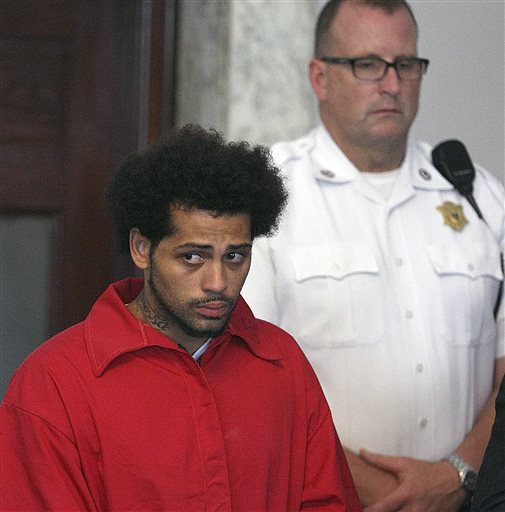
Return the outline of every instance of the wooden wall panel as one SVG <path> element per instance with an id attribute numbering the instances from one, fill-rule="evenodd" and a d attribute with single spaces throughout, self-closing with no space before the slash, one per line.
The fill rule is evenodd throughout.
<path id="1" fill-rule="evenodd" d="M 136 152 L 170 128 L 173 122 L 173 79 L 176 2 L 172 0 L 3 0 L 0 6 L 0 214 L 49 215 L 57 220 L 52 255 L 51 300 L 51 332 L 55 332 L 84 318 L 97 297 L 112 280 L 133 273 L 129 257 L 117 257 L 111 227 L 104 208 L 104 193 L 111 174 L 127 155 Z"/>

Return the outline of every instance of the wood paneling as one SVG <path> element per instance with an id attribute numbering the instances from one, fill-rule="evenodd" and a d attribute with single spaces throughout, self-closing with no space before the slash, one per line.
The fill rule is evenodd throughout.
<path id="1" fill-rule="evenodd" d="M 3 214 L 52 214 L 58 221 L 53 249 L 51 300 L 51 331 L 55 332 L 84 318 L 92 304 L 111 280 L 133 271 L 129 259 L 116 257 L 111 228 L 105 212 L 103 198 L 111 173 L 127 155 L 137 151 L 171 127 L 173 115 L 173 54 L 175 31 L 175 1 L 167 0 L 1 0 L 0 11 L 0 210 Z"/>

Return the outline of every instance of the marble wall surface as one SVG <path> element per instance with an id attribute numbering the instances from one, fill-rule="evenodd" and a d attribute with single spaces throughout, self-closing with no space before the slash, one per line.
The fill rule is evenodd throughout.
<path id="1" fill-rule="evenodd" d="M 314 25 L 322 2 L 315 1 L 265 0 L 252 2 L 234 1 L 231 5 L 232 19 L 230 64 L 233 74 L 230 78 L 229 91 L 230 105 L 227 128 L 230 137 L 271 143 L 281 138 L 292 138 L 301 135 L 316 122 L 316 102 L 307 75 L 308 63 L 312 55 Z"/>
<path id="2" fill-rule="evenodd" d="M 314 27 L 318 13 L 325 0 L 181 0 L 179 24 L 177 104 L 177 125 L 193 122 L 216 127 L 231 139 L 245 139 L 255 143 L 269 144 L 301 135 L 317 122 L 317 104 L 307 77 L 307 65 L 312 53 Z M 434 144 L 446 138 L 458 138 L 465 142 L 473 158 L 503 180 L 505 174 L 504 107 L 505 73 L 504 65 L 505 43 L 505 1 L 465 0 L 412 0 L 411 4 L 420 25 L 419 54 L 432 60 L 423 87 L 421 109 L 412 131 L 413 135 Z"/>
<path id="3" fill-rule="evenodd" d="M 302 134 L 317 121 L 317 105 L 307 77 L 307 65 L 312 53 L 313 32 L 317 14 L 325 0 L 182 0 L 179 29 L 177 104 L 177 125 L 195 121 L 207 127 L 214 126 L 231 139 L 245 139 L 255 143 L 270 144 L 282 138 L 292 138 Z"/>
<path id="4" fill-rule="evenodd" d="M 176 124 L 181 125 L 190 122 L 199 123 L 206 127 L 215 127 L 225 132 L 227 131 L 227 113 L 229 109 L 228 81 L 233 72 L 229 65 L 230 46 L 229 41 L 229 31 L 234 24 L 231 19 L 230 1 L 196 0 L 183 0 L 180 4 L 180 11 L 177 29 L 178 33 L 178 48 L 176 96 Z"/>

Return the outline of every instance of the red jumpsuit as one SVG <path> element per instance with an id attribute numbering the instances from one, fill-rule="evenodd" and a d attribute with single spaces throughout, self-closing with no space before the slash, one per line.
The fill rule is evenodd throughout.
<path id="1" fill-rule="evenodd" d="M 298 346 L 288 334 L 271 324 L 255 319 L 244 301 L 240 298 L 225 333 L 213 340 L 199 364 L 166 335 L 135 318 L 125 306 L 142 290 L 142 280 L 128 279 L 110 286 L 98 300 L 85 321 L 57 335 L 39 347 L 16 372 L 1 407 L 1 510 L 40 511 L 124 511 L 128 510 L 193 512 L 246 512 L 314 510 L 361 511 L 342 448 L 335 433 L 329 409 L 313 371 Z"/>

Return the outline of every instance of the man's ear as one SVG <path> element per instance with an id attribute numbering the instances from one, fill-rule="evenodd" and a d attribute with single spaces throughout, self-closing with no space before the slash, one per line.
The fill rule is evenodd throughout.
<path id="1" fill-rule="evenodd" d="M 150 264 L 150 252 L 151 242 L 147 238 L 143 236 L 137 228 L 131 228 L 129 236 L 129 240 L 130 250 L 131 256 L 136 266 L 141 270 L 145 270 L 149 268 Z"/>
<path id="2" fill-rule="evenodd" d="M 328 79 L 327 72 L 328 66 L 323 62 L 315 58 L 310 61 L 309 68 L 309 78 L 313 89 L 320 101 L 325 101 L 327 94 L 327 83 Z"/>

